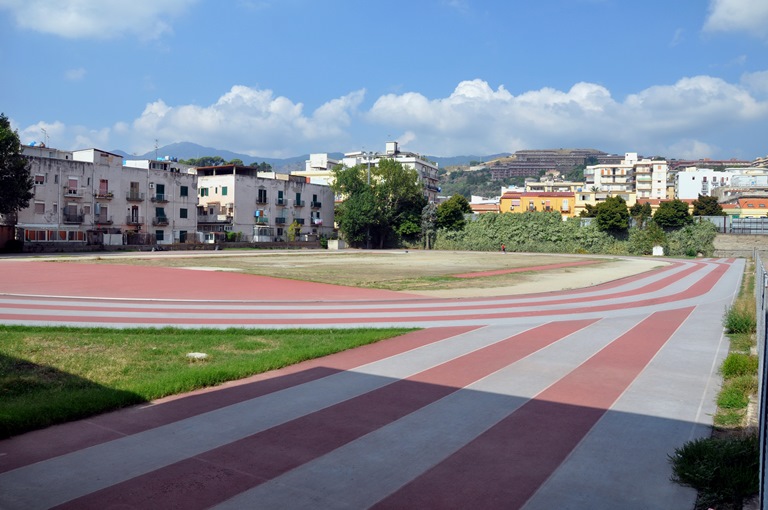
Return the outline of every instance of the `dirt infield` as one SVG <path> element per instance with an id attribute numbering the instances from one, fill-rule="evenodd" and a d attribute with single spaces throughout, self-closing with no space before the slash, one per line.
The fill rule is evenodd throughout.
<path id="1" fill-rule="evenodd" d="M 190 270 L 237 272 L 321 283 L 398 291 L 433 297 L 474 297 L 536 293 L 586 287 L 638 274 L 666 264 L 665 260 L 648 258 L 625 258 L 594 256 L 472 252 L 420 251 L 391 250 L 385 251 L 346 250 L 337 252 L 321 250 L 272 252 L 254 251 L 230 251 L 213 253 L 179 252 L 140 253 L 90 257 L 59 257 L 52 260 L 93 264 L 114 264 L 177 268 Z"/>

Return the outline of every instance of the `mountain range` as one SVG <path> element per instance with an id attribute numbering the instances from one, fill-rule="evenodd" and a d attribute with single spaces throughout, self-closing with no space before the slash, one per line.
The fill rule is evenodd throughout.
<path id="1" fill-rule="evenodd" d="M 264 162 L 269 163 L 276 172 L 286 173 L 296 170 L 303 170 L 305 166 L 305 161 L 309 159 L 309 154 L 286 158 L 278 158 L 256 157 L 225 150 L 202 146 L 191 142 L 178 142 L 161 147 L 143 154 L 130 154 L 120 150 L 112 150 L 111 152 L 122 156 L 127 159 L 164 159 L 165 157 L 176 158 L 180 160 L 185 159 L 199 158 L 207 156 L 218 156 L 227 161 L 240 158 L 247 166 L 254 162 L 260 163 Z M 428 160 L 437 163 L 440 168 L 462 165 L 466 165 L 473 161 L 489 161 L 511 155 L 508 153 L 480 156 L 473 155 L 449 157 L 429 156 L 422 156 Z M 343 158 L 343 152 L 328 153 L 331 158 L 338 159 Z"/>

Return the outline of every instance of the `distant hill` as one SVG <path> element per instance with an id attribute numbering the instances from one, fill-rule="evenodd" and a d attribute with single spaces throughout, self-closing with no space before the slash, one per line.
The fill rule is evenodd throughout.
<path id="1" fill-rule="evenodd" d="M 121 150 L 113 150 L 109 152 L 120 155 L 127 159 L 152 159 L 169 157 L 180 159 L 189 159 L 207 156 L 218 156 L 227 161 L 239 159 L 248 165 L 254 162 L 260 163 L 265 162 L 271 165 L 275 171 L 283 173 L 305 169 L 305 161 L 309 159 L 309 154 L 306 154 L 288 158 L 279 158 L 257 157 L 225 150 L 202 146 L 191 142 L 180 142 L 167 145 L 143 154 L 129 154 Z M 452 166 L 467 165 L 472 161 L 489 161 L 510 155 L 508 153 L 494 155 L 482 156 L 471 155 L 450 157 L 424 156 L 429 160 L 435 162 L 442 168 Z M 329 153 L 330 158 L 343 159 L 343 153 Z"/>

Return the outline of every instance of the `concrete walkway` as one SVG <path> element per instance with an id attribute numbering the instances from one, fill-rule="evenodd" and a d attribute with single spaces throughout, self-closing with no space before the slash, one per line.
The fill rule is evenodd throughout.
<path id="1" fill-rule="evenodd" d="M 35 432 L 0 442 L 0 509 L 80 508 L 426 508 L 625 509 L 692 508 L 696 493 L 671 483 L 667 455 L 686 441 L 709 433 L 718 383 L 717 369 L 728 348 L 720 326 L 724 309 L 735 298 L 745 261 L 711 259 L 677 262 L 655 271 L 592 288 L 554 293 L 471 299 L 429 299 L 395 293 L 280 281 L 270 283 L 296 287 L 279 298 L 256 293 L 271 284 L 261 277 L 193 272 L 234 295 L 199 295 L 184 286 L 184 298 L 166 290 L 173 281 L 184 283 L 177 270 L 134 271 L 127 295 L 99 295 L 76 276 L 40 268 L 26 274 L 34 289 L 0 287 L 0 320 L 6 323 L 209 326 L 277 327 L 300 326 L 414 325 L 427 328 L 404 336 L 218 387 Z M 163 290 L 157 298 L 130 294 L 148 276 Z M 68 281 L 66 294 L 56 281 Z"/>

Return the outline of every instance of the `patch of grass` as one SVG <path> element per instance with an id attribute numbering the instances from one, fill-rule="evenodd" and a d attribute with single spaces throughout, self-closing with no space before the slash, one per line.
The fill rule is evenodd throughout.
<path id="1" fill-rule="evenodd" d="M 754 374 L 758 371 L 757 370 L 759 361 L 757 356 L 746 354 L 742 352 L 730 352 L 723 362 L 720 371 L 725 379 Z"/>
<path id="2" fill-rule="evenodd" d="M 699 494 L 696 508 L 707 508 L 727 504 L 734 509 L 742 509 L 745 499 L 758 493 L 759 489 L 759 440 L 756 434 L 751 434 L 744 437 L 733 437 L 724 439 L 712 438 L 705 438 L 689 442 L 670 456 L 673 472 L 672 481 L 697 489 Z"/>
<path id="3" fill-rule="evenodd" d="M 412 329 L 251 330 L 247 329 L 212 330 L 164 329 L 101 329 L 0 326 L 0 438 L 158 398 L 245 377 L 400 335 Z M 185 356 L 193 351 L 208 354 L 205 360 L 193 360 Z"/>
<path id="4" fill-rule="evenodd" d="M 754 303 L 750 306 L 744 304 L 738 303 L 726 310 L 723 322 L 727 333 L 734 333 L 741 334 L 754 332 L 756 328 L 756 321 Z"/>

